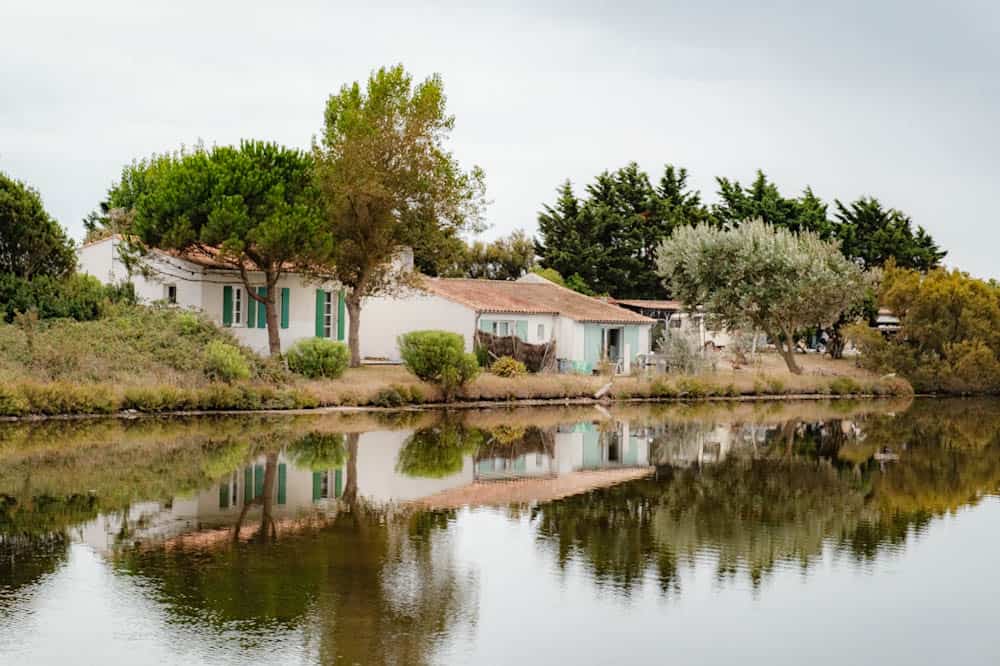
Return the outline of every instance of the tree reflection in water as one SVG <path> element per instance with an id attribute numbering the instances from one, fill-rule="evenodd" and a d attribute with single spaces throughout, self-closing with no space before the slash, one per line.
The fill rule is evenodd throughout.
<path id="1" fill-rule="evenodd" d="M 724 580 L 744 571 L 755 586 L 779 566 L 809 567 L 829 549 L 863 560 L 876 557 L 881 551 L 897 549 L 935 517 L 974 502 L 1000 488 L 1000 404 L 987 401 L 966 401 L 953 403 L 920 402 L 903 414 L 811 422 L 792 420 L 764 427 L 746 423 L 720 424 L 736 444 L 722 461 L 702 464 L 692 450 L 705 451 L 706 438 L 718 434 L 719 423 L 664 421 L 654 442 L 652 458 L 663 463 L 654 477 L 542 505 L 533 510 L 541 542 L 551 544 L 562 567 L 575 558 L 585 563 L 597 584 L 612 584 L 628 591 L 651 575 L 665 592 L 680 590 L 680 565 L 713 558 L 717 577 Z"/>

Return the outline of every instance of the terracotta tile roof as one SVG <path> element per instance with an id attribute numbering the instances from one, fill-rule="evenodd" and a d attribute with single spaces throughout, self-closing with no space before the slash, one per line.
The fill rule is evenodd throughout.
<path id="1" fill-rule="evenodd" d="M 683 305 L 680 301 L 672 300 L 642 299 L 610 299 L 610 302 L 624 306 L 649 309 L 666 310 L 683 310 Z"/>
<path id="2" fill-rule="evenodd" d="M 653 324 L 654 320 L 617 306 L 579 293 L 546 281 L 508 281 L 450 278 L 430 278 L 424 277 L 421 284 L 427 291 L 484 313 L 547 314 L 565 316 L 578 322 L 591 322 Z"/>

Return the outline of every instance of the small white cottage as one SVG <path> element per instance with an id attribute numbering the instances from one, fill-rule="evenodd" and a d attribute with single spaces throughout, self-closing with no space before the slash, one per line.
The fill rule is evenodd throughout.
<path id="1" fill-rule="evenodd" d="M 361 355 L 365 360 L 399 361 L 397 338 L 401 333 L 428 329 L 452 331 L 463 335 L 471 352 L 477 329 L 500 335 L 516 335 L 529 344 L 554 341 L 562 367 L 588 373 L 604 358 L 627 368 L 638 355 L 650 351 L 650 333 L 654 319 L 562 287 L 532 274 L 515 282 L 506 281 L 418 277 L 415 286 L 394 295 L 366 299 L 361 310 Z M 194 251 L 180 254 L 153 249 L 143 263 L 145 271 L 130 273 L 119 256 L 120 238 L 112 237 L 84 245 L 78 252 L 80 270 L 108 283 L 132 281 L 142 302 L 160 301 L 202 311 L 218 324 L 230 328 L 242 343 L 264 354 L 269 348 L 264 310 L 247 293 L 239 271 L 210 252 Z M 280 336 L 283 351 L 302 338 L 321 337 L 346 341 L 347 319 L 343 290 L 337 282 L 317 283 L 289 269 L 278 281 Z M 263 274 L 250 271 L 250 281 L 261 294 L 265 288 Z M 412 267 L 412 254 L 402 254 L 402 268 Z"/>
<path id="2" fill-rule="evenodd" d="M 420 287 L 396 298 L 373 299 L 363 307 L 363 348 L 375 355 L 390 358 L 398 358 L 395 338 L 399 330 L 441 329 L 461 333 L 471 351 L 477 329 L 502 336 L 514 335 L 531 344 L 555 341 L 557 357 L 562 368 L 588 373 L 604 359 L 617 363 L 625 371 L 638 355 L 650 352 L 650 333 L 654 320 L 601 300 L 578 293 L 530 273 L 517 281 L 441 278 L 421 278 Z M 384 328 L 372 328 L 367 317 L 378 322 L 398 322 Z"/>

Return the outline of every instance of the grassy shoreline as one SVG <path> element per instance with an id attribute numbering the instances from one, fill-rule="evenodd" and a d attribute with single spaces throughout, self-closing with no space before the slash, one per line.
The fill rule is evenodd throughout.
<path id="1" fill-rule="evenodd" d="M 132 416 L 138 414 L 185 415 L 231 413 L 298 413 L 325 410 L 471 409 L 501 406 L 586 405 L 614 403 L 657 403 L 726 402 L 860 398 L 870 399 L 908 397 L 913 394 L 907 382 L 894 378 L 863 381 L 846 376 L 816 377 L 792 386 L 779 377 L 755 376 L 748 387 L 733 381 L 723 382 L 712 376 L 667 376 L 651 379 L 628 377 L 616 378 L 606 395 L 596 399 L 594 395 L 610 378 L 543 375 L 506 379 L 488 375 L 473 383 L 456 402 L 443 403 L 436 389 L 404 374 L 402 368 L 392 368 L 388 379 L 384 368 L 375 374 L 365 367 L 346 374 L 339 381 L 305 382 L 279 387 L 260 383 L 216 384 L 195 388 L 160 385 L 121 388 L 101 383 L 26 383 L 0 387 L 0 419 L 6 420 L 91 416 Z"/>
<path id="2" fill-rule="evenodd" d="M 402 408 L 418 406 L 443 406 L 443 396 L 437 387 L 421 381 L 401 366 L 367 366 L 348 370 L 336 380 L 309 380 L 288 371 L 280 361 L 264 358 L 239 345 L 228 329 L 221 329 L 197 313 L 164 307 L 113 306 L 97 321 L 48 320 L 28 326 L 0 324 L 0 418 L 77 415 L 168 414 L 307 410 L 321 408 Z M 777 354 L 761 354 L 751 367 L 718 369 L 698 375 L 626 376 L 619 377 L 541 374 L 505 378 L 485 372 L 463 388 L 452 408 L 468 405 L 594 403 L 594 396 L 605 387 L 604 402 L 736 399 L 912 395 L 912 387 L 902 379 L 877 377 L 848 360 L 834 361 L 813 355 L 799 357 L 804 374 L 791 375 Z M 227 383 L 210 370 L 210 348 L 227 345 L 234 360 L 245 365 L 244 379 Z"/>

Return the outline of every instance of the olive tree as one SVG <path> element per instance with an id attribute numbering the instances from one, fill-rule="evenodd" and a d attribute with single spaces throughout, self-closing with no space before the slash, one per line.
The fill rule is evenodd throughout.
<path id="1" fill-rule="evenodd" d="M 437 74 L 415 85 L 401 65 L 374 71 L 363 88 L 358 82 L 344 86 L 327 100 L 324 129 L 313 150 L 317 165 L 317 177 L 324 204 L 326 226 L 336 243 L 327 269 L 347 288 L 346 304 L 349 316 L 349 342 L 352 368 L 360 365 L 359 333 L 363 298 L 393 290 L 404 278 L 394 261 L 404 247 L 425 247 L 454 236 L 457 232 L 481 228 L 484 177 L 478 167 L 464 173 L 445 144 L 455 122 L 446 112 L 442 79 Z"/>
<path id="2" fill-rule="evenodd" d="M 795 333 L 805 327 L 830 325 L 846 310 L 856 305 L 864 295 L 870 277 L 841 253 L 837 244 L 808 231 L 796 232 L 772 226 L 758 219 L 730 228 L 720 229 L 702 225 L 677 229 L 658 249 L 657 262 L 658 272 L 668 289 L 689 308 L 703 308 L 713 325 L 732 330 L 749 327 L 763 331 L 775 341 L 790 371 L 802 374 L 793 354 Z"/>

